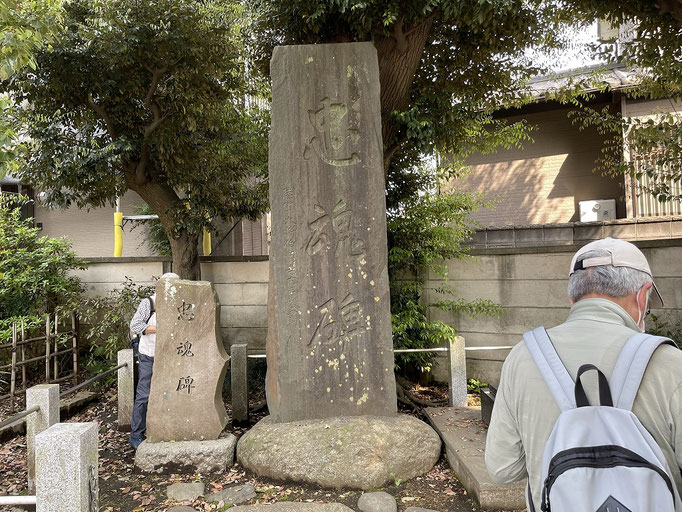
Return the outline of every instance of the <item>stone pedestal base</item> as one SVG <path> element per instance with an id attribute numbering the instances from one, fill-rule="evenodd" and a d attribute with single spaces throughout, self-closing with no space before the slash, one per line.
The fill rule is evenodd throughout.
<path id="1" fill-rule="evenodd" d="M 441 450 L 441 442 L 438 435 L 431 427 L 411 416 L 399 415 L 392 417 L 365 416 L 333 418 L 285 423 L 274 423 L 267 416 L 240 438 L 237 448 L 238 459 L 244 467 L 262 476 L 290 481 L 311 483 L 334 488 L 348 487 L 366 490 L 379 488 L 396 481 L 409 479 L 429 471 L 438 460 Z"/>
<path id="2" fill-rule="evenodd" d="M 135 455 L 135 465 L 144 471 L 160 473 L 201 473 L 222 472 L 231 467 L 234 461 L 235 447 L 237 443 L 236 437 L 230 434 L 226 437 L 217 440 L 195 441 L 161 442 L 151 443 L 144 441 L 138 448 Z"/>

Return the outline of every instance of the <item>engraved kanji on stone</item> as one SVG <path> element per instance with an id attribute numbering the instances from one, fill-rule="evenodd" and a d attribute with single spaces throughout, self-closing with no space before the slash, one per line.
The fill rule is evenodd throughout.
<path id="1" fill-rule="evenodd" d="M 352 222 L 352 209 L 348 208 L 345 200 L 341 199 L 337 203 L 333 209 L 331 215 L 319 204 L 314 205 L 314 212 L 318 215 L 312 222 L 308 223 L 308 227 L 312 232 L 306 245 L 306 252 L 311 255 L 315 255 L 325 248 L 329 249 L 331 234 L 327 231 L 331 219 L 331 226 L 337 238 L 335 249 L 336 253 L 340 252 L 354 256 L 364 256 L 364 241 L 354 237 L 351 232 Z"/>
<path id="2" fill-rule="evenodd" d="M 311 138 L 304 151 L 304 159 L 309 160 L 314 152 L 321 161 L 333 166 L 342 167 L 360 163 L 361 159 L 357 153 L 351 150 L 360 137 L 358 130 L 348 127 L 348 106 L 343 103 L 332 103 L 331 98 L 324 98 L 317 109 L 308 110 L 308 118 L 317 135 Z"/>
<path id="3" fill-rule="evenodd" d="M 192 343 L 188 340 L 185 341 L 185 342 L 176 347 L 177 352 L 177 356 L 178 355 L 182 357 L 193 357 L 194 355 L 192 351 L 191 352 Z"/>
<path id="4" fill-rule="evenodd" d="M 191 390 L 195 388 L 193 384 L 194 379 L 189 376 L 185 377 L 181 377 L 179 380 L 178 385 L 176 389 L 178 392 L 186 390 L 188 394 L 191 394 Z"/>
<path id="5" fill-rule="evenodd" d="M 317 340 L 323 344 L 327 345 L 342 341 L 346 341 L 365 332 L 366 328 L 362 323 L 362 304 L 354 298 L 352 294 L 347 294 L 339 306 L 334 297 L 318 307 L 320 318 L 312 335 L 308 343 L 310 345 Z"/>
<path id="6" fill-rule="evenodd" d="M 194 313 L 194 309 L 195 305 L 193 304 L 187 304 L 183 298 L 181 305 L 177 308 L 178 314 L 178 320 L 192 321 L 195 317 Z"/>

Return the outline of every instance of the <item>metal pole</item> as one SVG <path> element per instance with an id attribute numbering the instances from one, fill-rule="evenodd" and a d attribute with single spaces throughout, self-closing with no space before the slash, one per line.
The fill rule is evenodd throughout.
<path id="1" fill-rule="evenodd" d="M 45 352 L 45 373 L 46 383 L 50 383 L 50 318 L 48 313 L 46 316 L 46 329 Z"/>
<path id="2" fill-rule="evenodd" d="M 55 381 L 58 380 L 58 360 L 57 353 L 59 352 L 58 345 L 58 314 L 59 313 L 55 312 L 54 319 L 54 352 L 53 359 L 54 357 L 53 366 L 53 377 Z"/>
<path id="3" fill-rule="evenodd" d="M 25 417 L 34 412 L 36 412 L 41 408 L 37 405 L 34 406 L 4 420 L 0 424 L 0 429 L 4 428 L 4 427 L 13 423 Z"/>
<path id="4" fill-rule="evenodd" d="M 12 327 L 12 343 L 11 364 L 12 362 L 11 371 L 10 394 L 10 413 L 14 413 L 15 407 L 15 397 L 14 397 L 16 386 L 16 354 L 17 332 L 17 327 L 16 322 L 13 322 Z"/>
<path id="5" fill-rule="evenodd" d="M 60 399 L 67 395 L 72 393 L 84 387 L 97 380 L 114 372 L 123 367 L 127 366 L 127 363 L 123 363 L 107 371 L 97 375 L 89 379 L 78 385 L 66 390 L 60 394 Z"/>
<path id="6" fill-rule="evenodd" d="M 21 324 L 21 340 L 22 342 L 21 346 L 22 374 L 22 390 L 26 390 L 27 386 L 26 375 L 26 365 L 24 364 L 25 358 L 25 347 L 24 343 L 25 339 L 25 327 L 24 320 L 22 317 Z"/>
<path id="7" fill-rule="evenodd" d="M 71 316 L 72 320 L 72 329 L 73 335 L 72 340 L 73 356 L 72 360 L 73 362 L 73 366 L 74 384 L 78 384 L 78 323 L 78 319 L 75 311 L 73 311 Z"/>
<path id="8" fill-rule="evenodd" d="M 0 505 L 36 505 L 36 496 L 0 496 Z"/>

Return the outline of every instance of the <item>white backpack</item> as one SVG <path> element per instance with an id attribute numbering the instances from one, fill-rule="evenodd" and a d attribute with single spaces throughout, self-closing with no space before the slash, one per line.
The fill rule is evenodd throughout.
<path id="1" fill-rule="evenodd" d="M 659 446 L 631 410 L 646 367 L 652 354 L 660 344 L 671 343 L 669 339 L 639 333 L 632 336 L 625 344 L 617 361 L 609 384 L 603 373 L 593 364 L 585 364 L 580 367 L 575 384 L 558 356 L 544 328 L 540 327 L 523 335 L 525 343 L 562 412 L 557 420 L 545 446 L 542 465 L 542 512 L 674 512 L 676 492 L 670 470 Z M 598 371 L 600 405 L 590 406 L 580 379 L 583 373 L 590 370 Z M 529 492 L 529 511 L 535 511 Z"/>

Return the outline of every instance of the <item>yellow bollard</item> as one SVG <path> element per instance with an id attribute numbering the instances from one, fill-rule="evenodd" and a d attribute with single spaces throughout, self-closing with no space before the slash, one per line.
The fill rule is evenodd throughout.
<path id="1" fill-rule="evenodd" d="M 122 237 L 122 224 L 123 212 L 114 212 L 114 257 L 122 257 L 122 244 L 123 246 Z"/>
<path id="2" fill-rule="evenodd" d="M 211 235 L 204 227 L 203 232 L 202 245 L 203 255 L 206 256 L 210 256 L 212 250 L 211 243 Z"/>

